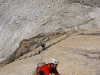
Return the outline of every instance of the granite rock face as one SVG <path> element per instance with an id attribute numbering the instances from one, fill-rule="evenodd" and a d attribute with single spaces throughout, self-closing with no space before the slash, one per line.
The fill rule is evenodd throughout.
<path id="1" fill-rule="evenodd" d="M 53 45 L 44 51 L 43 50 L 40 54 L 33 56 L 31 55 L 34 54 L 34 50 L 30 52 L 19 58 L 15 61 L 0 68 L 0 75 L 12 75 L 10 74 L 17 75 L 23 75 L 21 74 L 28 75 L 26 74 L 30 75 L 33 75 L 37 66 L 38 63 L 41 62 L 50 63 L 51 58 L 56 58 L 60 61 L 59 62 L 58 68 L 57 68 L 61 75 L 67 75 L 65 74 L 70 75 L 70 74 L 73 75 L 91 75 L 89 74 L 95 75 L 99 75 L 100 73 L 100 45 L 99 47 L 100 41 L 100 29 L 95 29 L 97 30 L 91 29 L 93 30 L 79 32 L 74 34 L 69 37 L 65 38 L 59 42 Z M 51 43 L 55 41 L 59 41 L 58 38 L 64 37 L 67 35 L 62 35 L 62 36 L 52 40 L 46 43 L 47 44 L 51 42 Z M 35 50 L 39 50 L 39 48 L 35 49 Z"/>
<path id="2" fill-rule="evenodd" d="M 100 16 L 99 12 L 100 10 L 97 6 L 97 8 L 93 8 L 89 6 L 82 5 L 77 3 L 70 3 L 69 1 L 65 0 L 49 0 L 51 1 L 43 0 L 39 1 L 39 0 L 19 0 L 0 0 L 0 43 L 0 61 L 4 60 L 5 59 L 11 54 L 19 47 L 19 43 L 24 39 L 32 38 L 38 34 L 43 33 L 54 31 L 58 31 L 65 30 L 63 31 L 74 30 L 86 30 L 90 28 L 96 28 L 100 27 Z"/>
<path id="3" fill-rule="evenodd" d="M 0 68 L 0 75 L 32 75 L 35 70 L 37 62 L 44 61 L 47 63 L 49 62 L 51 58 L 57 58 L 60 62 L 58 68 L 59 72 L 63 75 L 100 75 L 100 64 L 99 66 L 100 60 L 100 55 L 99 46 L 100 42 L 99 38 L 100 32 L 99 30 L 100 26 L 100 10 L 99 5 L 100 5 L 98 0 L 47 0 L 0 0 L 0 51 L 0 60 L 1 64 L 0 65 L 3 66 L 3 67 Z M 39 51 L 41 50 L 40 44 L 37 44 L 37 40 L 39 42 L 45 37 L 44 41 L 48 47 L 47 46 L 47 50 L 43 51 Z M 37 35 L 41 36 L 39 41 Z M 30 38 L 32 41 L 32 37 L 34 42 L 30 41 Z M 71 3 L 70 1 L 74 2 L 76 3 Z M 76 35 L 71 35 L 71 34 L 75 34 Z M 53 36 L 56 35 L 57 33 L 57 36 Z M 53 34 L 48 34 L 51 33 Z M 45 36 L 43 35 L 46 34 Z M 7 65 L 5 66 L 2 65 Z"/>

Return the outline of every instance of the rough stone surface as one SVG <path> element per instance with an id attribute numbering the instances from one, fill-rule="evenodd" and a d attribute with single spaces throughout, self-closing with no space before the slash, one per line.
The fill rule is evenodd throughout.
<path id="1" fill-rule="evenodd" d="M 88 31 L 83 31 L 70 36 L 65 39 L 64 39 L 58 43 L 57 43 L 41 53 L 39 55 L 33 56 L 19 60 L 14 61 L 14 62 L 0 68 L 0 75 L 28 75 L 26 74 L 31 75 L 33 75 L 34 72 L 38 63 L 40 62 L 44 62 L 49 63 L 51 58 L 57 58 L 59 60 L 58 71 L 59 71 L 61 75 L 91 75 L 89 74 L 94 75 L 100 75 L 100 45 L 99 47 L 100 41 L 100 29 L 96 29 L 96 30 L 93 29 Z M 30 53 L 29 52 L 26 56 L 30 55 Z M 55 41 L 57 40 L 56 38 Z"/>
<path id="2" fill-rule="evenodd" d="M 96 28 L 100 27 L 100 12 L 99 14 L 100 8 L 98 7 L 93 7 L 95 8 L 88 6 L 82 5 L 78 3 L 68 3 L 68 0 L 32 0 L 12 0 L 0 0 L 0 43 L 0 61 L 4 60 L 5 59 L 11 54 L 19 47 L 19 43 L 24 39 L 27 39 L 36 36 L 37 34 L 44 33 L 52 31 L 66 30 L 64 31 L 73 30 L 86 30 L 90 28 Z"/>
<path id="3" fill-rule="evenodd" d="M 0 59 L 1 63 L 7 64 L 6 66 L 0 67 L 0 75 L 32 75 L 34 72 L 36 68 L 38 62 L 45 61 L 46 63 L 50 62 L 51 57 L 52 58 L 57 58 L 60 62 L 58 68 L 59 71 L 61 75 L 100 75 L 100 24 L 100 8 L 98 7 L 90 7 L 90 6 L 95 6 L 94 2 L 98 4 L 96 5 L 99 6 L 100 5 L 98 0 L 74 0 L 78 3 L 72 3 L 67 0 L 0 0 L 0 51 Z M 31 38 L 37 35 L 42 33 L 53 32 L 57 31 L 62 32 L 60 31 L 69 32 L 73 30 L 78 32 L 78 33 L 69 37 L 68 38 L 69 34 L 68 35 L 64 35 L 57 38 L 52 38 L 52 40 L 47 42 L 46 41 L 47 49 L 42 52 L 40 51 L 41 47 L 37 48 L 37 44 L 35 44 L 35 46 L 30 45 L 30 44 L 34 44 L 28 40 L 28 42 L 24 40 L 24 42 L 21 40 Z M 28 49 L 33 50 L 27 54 L 23 55 L 23 54 L 28 52 L 30 50 Z M 47 38 L 46 37 L 45 41 L 49 39 Z M 34 39 L 35 42 L 38 39 Z M 85 6 L 85 5 L 91 5 L 89 6 Z M 22 46 L 19 44 L 22 43 Z M 25 45 L 29 46 L 29 48 L 26 46 Z M 72 1 L 74 1 L 73 0 L 69 0 Z M 80 2 L 83 1 L 83 3 Z M 17 60 L 14 59 L 17 58 Z M 86 4 L 84 5 L 81 4 Z M 7 59 L 6 61 L 4 60 Z M 10 61 L 8 60 L 11 59 Z"/>

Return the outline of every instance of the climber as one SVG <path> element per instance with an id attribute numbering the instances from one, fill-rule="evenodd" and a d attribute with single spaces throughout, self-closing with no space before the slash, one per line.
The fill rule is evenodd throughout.
<path id="1" fill-rule="evenodd" d="M 57 70 L 57 66 L 59 62 L 58 61 L 58 60 L 53 58 L 52 60 L 51 58 L 51 63 L 45 64 L 39 67 L 38 68 L 35 74 L 36 75 L 49 75 L 51 72 L 51 74 L 60 75 Z"/>
<path id="2" fill-rule="evenodd" d="M 40 44 L 42 46 L 42 50 L 45 50 L 46 48 L 46 44 L 43 43 L 43 41 L 41 41 Z"/>
<path id="3" fill-rule="evenodd" d="M 42 46 L 42 50 L 43 50 L 47 49 L 45 48 L 45 44 L 40 45 Z"/>

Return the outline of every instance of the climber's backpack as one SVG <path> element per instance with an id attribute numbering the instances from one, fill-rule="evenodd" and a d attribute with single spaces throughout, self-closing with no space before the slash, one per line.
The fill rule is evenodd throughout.
<path id="1" fill-rule="evenodd" d="M 43 65 L 45 65 L 45 62 L 39 62 L 37 65 L 36 72 L 37 72 L 39 68 Z M 39 71 L 39 75 L 44 75 L 44 72 L 43 71 Z"/>
<path id="2" fill-rule="evenodd" d="M 45 75 L 44 72 L 45 71 L 39 71 L 39 75 Z"/>

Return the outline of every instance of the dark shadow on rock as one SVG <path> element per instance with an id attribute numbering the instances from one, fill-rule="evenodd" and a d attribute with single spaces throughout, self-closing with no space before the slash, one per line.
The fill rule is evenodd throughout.
<path id="1" fill-rule="evenodd" d="M 63 31 L 59 31 L 61 32 L 55 32 L 43 33 L 39 34 L 34 37 L 28 39 L 24 39 L 24 40 L 20 42 L 19 47 L 10 55 L 4 60 L 0 62 L 0 67 L 10 63 L 14 61 L 25 54 L 27 54 L 29 52 L 33 51 L 37 48 L 41 46 L 41 41 L 40 43 L 41 39 L 43 43 L 47 43 L 45 42 L 52 40 L 61 36 L 62 35 L 67 34 Z M 40 51 L 35 51 L 35 55 L 39 54 L 43 51 L 49 48 L 50 46 L 43 45 Z"/>
<path id="2" fill-rule="evenodd" d="M 77 35 L 93 35 L 100 36 L 100 33 L 81 33 L 79 34 Z"/>

